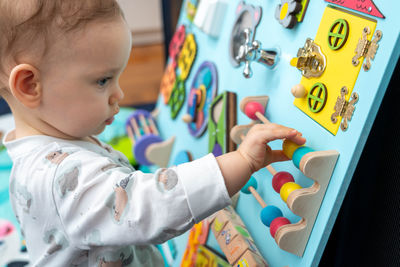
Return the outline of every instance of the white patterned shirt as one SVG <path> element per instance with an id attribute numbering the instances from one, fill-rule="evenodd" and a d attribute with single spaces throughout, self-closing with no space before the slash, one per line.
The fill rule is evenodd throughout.
<path id="1" fill-rule="evenodd" d="M 42 135 L 26 137 L 14 140 L 14 130 L 4 137 L 4 143 L 13 162 L 13 167 L 10 179 L 10 200 L 22 230 L 32 266 L 163 266 L 161 255 L 153 245 L 162 243 L 188 230 L 191 226 L 231 203 L 224 182 L 221 172 L 214 156 L 210 154 L 200 159 L 166 169 L 159 169 L 153 175 L 134 170 L 124 155 L 107 145 L 96 140 L 99 144 L 83 141 L 70 141 Z"/>

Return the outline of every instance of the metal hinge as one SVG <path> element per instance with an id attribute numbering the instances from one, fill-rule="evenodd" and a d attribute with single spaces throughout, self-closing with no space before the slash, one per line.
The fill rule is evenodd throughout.
<path id="1" fill-rule="evenodd" d="M 334 108 L 335 112 L 332 114 L 331 119 L 332 122 L 335 123 L 339 120 L 336 117 L 341 116 L 343 120 L 340 126 L 343 131 L 346 131 L 348 127 L 348 123 L 352 118 L 355 109 L 355 105 L 359 98 L 358 94 L 355 92 L 352 93 L 350 101 L 346 101 L 345 96 L 346 96 L 348 92 L 348 88 L 344 85 L 341 89 L 341 95 L 338 97 Z"/>
<path id="2" fill-rule="evenodd" d="M 377 43 L 382 37 L 382 31 L 378 30 L 375 33 L 373 37 L 374 39 L 371 41 L 368 40 L 366 36 L 370 34 L 370 29 L 369 27 L 365 27 L 362 33 L 362 37 L 359 41 L 355 50 L 356 54 L 352 59 L 352 64 L 356 67 L 359 63 L 359 58 L 363 57 L 365 58 L 365 62 L 363 66 L 364 71 L 368 71 L 371 67 L 371 59 L 373 60 L 379 46 Z"/>

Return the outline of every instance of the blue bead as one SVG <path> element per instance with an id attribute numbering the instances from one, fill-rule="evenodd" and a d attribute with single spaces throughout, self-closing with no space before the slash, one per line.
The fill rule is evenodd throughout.
<path id="1" fill-rule="evenodd" d="M 271 206 L 265 206 L 267 207 L 263 208 L 260 214 L 260 216 L 262 223 L 268 227 L 270 227 L 271 222 L 276 218 L 279 217 L 283 217 L 283 213 L 282 212 L 278 207 L 270 205 Z"/>
<path id="2" fill-rule="evenodd" d="M 241 190 L 242 193 L 248 194 L 252 193 L 247 189 L 251 186 L 255 188 L 253 189 L 257 189 L 257 183 L 256 179 L 252 176 L 251 177 L 249 180 Z"/>
<path id="3" fill-rule="evenodd" d="M 308 153 L 311 152 L 315 151 L 314 150 L 308 147 L 304 146 L 302 147 L 300 147 L 293 153 L 292 160 L 294 164 L 297 168 L 300 168 L 300 162 L 303 156 Z"/>

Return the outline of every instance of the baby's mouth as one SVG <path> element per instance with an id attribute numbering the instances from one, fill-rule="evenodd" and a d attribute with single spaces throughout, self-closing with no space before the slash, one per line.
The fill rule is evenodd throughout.
<path id="1" fill-rule="evenodd" d="M 106 125 L 108 125 L 112 124 L 112 123 L 114 120 L 114 116 L 110 118 L 105 121 Z"/>

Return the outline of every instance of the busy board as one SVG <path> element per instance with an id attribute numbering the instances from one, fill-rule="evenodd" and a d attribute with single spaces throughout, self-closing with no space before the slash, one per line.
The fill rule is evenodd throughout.
<path id="1" fill-rule="evenodd" d="M 190 266 L 190 260 L 196 259 L 203 264 L 210 260 L 213 252 L 219 255 L 213 258 L 216 265 L 224 256 L 230 265 L 241 266 L 317 266 L 323 253 L 331 231 L 391 76 L 399 57 L 400 2 L 371 0 L 200 0 L 187 0 L 183 2 L 176 32 L 169 46 L 169 54 L 155 112 L 140 116 L 146 129 L 141 132 L 140 120 L 130 134 L 139 142 L 136 134 L 142 135 L 147 140 L 139 153 L 150 169 L 169 166 L 201 157 L 209 153 L 217 155 L 231 151 L 240 143 L 250 127 L 257 123 L 277 123 L 298 129 L 308 141 L 301 147 L 279 140 L 270 143 L 273 149 L 284 149 L 291 160 L 273 164 L 254 173 L 246 188 L 234 197 L 233 206 L 226 211 L 241 219 L 236 225 L 233 219 L 220 222 L 222 214 L 208 219 L 208 229 L 201 226 L 161 246 L 168 264 L 172 266 Z M 237 237 L 232 235 L 232 243 L 240 237 L 247 246 L 241 253 L 226 255 L 233 251 L 229 246 L 230 239 L 221 235 L 238 230 Z M 202 236 L 198 231 L 209 232 L 207 240 L 197 245 L 196 237 Z M 151 125 L 143 119 L 150 117 Z M 157 145 L 149 144 L 151 138 Z"/>

